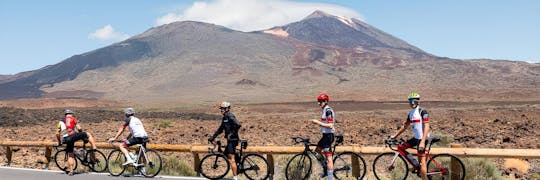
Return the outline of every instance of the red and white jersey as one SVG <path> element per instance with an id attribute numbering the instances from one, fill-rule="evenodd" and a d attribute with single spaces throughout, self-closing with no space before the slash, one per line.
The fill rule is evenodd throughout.
<path id="1" fill-rule="evenodd" d="M 406 123 L 406 124 L 411 125 L 412 125 L 412 129 L 414 134 L 414 138 L 417 139 L 422 139 L 425 123 L 429 123 L 429 120 L 427 111 L 417 106 L 416 108 L 412 109 L 409 113 Z M 426 137 L 429 137 L 429 133 L 428 136 Z"/>
<path id="2" fill-rule="evenodd" d="M 64 120 L 60 121 L 57 126 L 58 129 L 62 129 L 61 130 L 62 137 L 66 137 L 71 135 L 75 133 L 75 129 L 77 122 L 77 120 L 75 116 L 71 115 L 67 115 Z"/>
<path id="3" fill-rule="evenodd" d="M 327 124 L 334 124 L 334 121 L 335 115 L 332 109 L 327 104 L 323 109 L 322 111 L 321 122 Z M 335 129 L 333 128 L 321 127 L 322 134 L 323 133 L 334 133 L 335 131 Z"/>

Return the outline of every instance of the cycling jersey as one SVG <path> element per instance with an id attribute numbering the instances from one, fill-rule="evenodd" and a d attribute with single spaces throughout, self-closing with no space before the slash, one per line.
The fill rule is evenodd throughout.
<path id="1" fill-rule="evenodd" d="M 407 120 L 405 124 L 408 125 L 412 125 L 412 129 L 414 134 L 414 138 L 417 139 L 422 139 L 425 125 L 425 123 L 429 123 L 428 112 L 418 106 L 417 107 L 413 109 L 409 112 Z M 429 137 L 429 133 L 428 136 L 426 137 Z"/>
<path id="2" fill-rule="evenodd" d="M 326 105 L 323 109 L 321 119 L 322 123 L 329 124 L 334 124 L 334 120 L 335 116 L 333 111 L 330 106 Z M 335 131 L 335 129 L 333 128 L 321 127 L 322 134 L 323 133 L 334 133 Z"/>
<path id="3" fill-rule="evenodd" d="M 75 116 L 71 115 L 68 114 L 64 119 L 64 120 L 59 121 L 57 128 L 61 130 L 62 137 L 67 137 L 72 135 L 76 133 L 75 131 L 76 123 L 77 125 L 77 120 Z"/>
<path id="4" fill-rule="evenodd" d="M 220 134 L 224 131 L 225 131 L 225 137 L 228 141 L 233 140 L 239 140 L 238 130 L 240 129 L 241 125 L 236 118 L 231 112 L 227 112 L 223 115 L 221 124 L 217 131 L 216 131 L 212 137 L 212 139 L 214 139 Z"/>
<path id="5" fill-rule="evenodd" d="M 133 137 L 144 138 L 142 137 L 147 137 L 147 134 L 140 119 L 137 118 L 133 116 L 129 116 L 124 122 L 123 126 L 124 128 L 127 126 L 129 127 L 131 134 Z"/>

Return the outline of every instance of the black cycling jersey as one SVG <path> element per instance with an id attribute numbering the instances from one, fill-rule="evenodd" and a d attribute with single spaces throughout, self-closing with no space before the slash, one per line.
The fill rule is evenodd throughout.
<path id="1" fill-rule="evenodd" d="M 216 131 L 212 137 L 212 139 L 214 139 L 220 134 L 224 131 L 225 131 L 225 137 L 228 141 L 235 140 L 239 140 L 238 130 L 240 129 L 241 125 L 234 115 L 230 112 L 228 112 L 223 115 L 221 124 L 217 131 Z"/>

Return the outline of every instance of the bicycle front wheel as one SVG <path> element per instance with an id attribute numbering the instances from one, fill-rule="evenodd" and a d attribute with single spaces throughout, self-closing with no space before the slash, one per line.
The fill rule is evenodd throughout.
<path id="1" fill-rule="evenodd" d="M 244 173 L 248 179 L 253 180 L 264 180 L 268 178 L 269 176 L 270 168 L 267 161 L 262 155 L 256 154 L 248 154 L 243 157 L 243 158 L 241 163 L 244 171 Z"/>
<path id="2" fill-rule="evenodd" d="M 107 168 L 107 159 L 105 155 L 101 151 L 97 150 L 88 150 L 87 153 L 88 165 L 91 170 L 95 172 L 104 172 Z M 91 154 L 94 153 L 94 155 Z"/>
<path id="3" fill-rule="evenodd" d="M 118 176 L 122 174 L 125 170 L 126 167 L 121 165 L 126 162 L 126 158 L 125 156 L 120 150 L 116 149 L 109 153 L 109 155 L 107 159 L 107 168 L 110 175 L 114 176 Z"/>
<path id="4" fill-rule="evenodd" d="M 66 172 L 67 173 L 69 172 L 68 163 L 69 156 L 65 149 L 64 150 L 58 151 L 55 154 L 54 159 L 55 163 L 59 169 Z M 73 157 L 74 164 L 73 165 L 73 170 L 75 170 L 77 168 L 78 164 L 76 157 Z"/>
<path id="5" fill-rule="evenodd" d="M 199 167 L 200 174 L 209 179 L 220 179 L 224 177 L 228 172 L 230 169 L 230 163 L 228 159 L 222 154 L 208 154 L 202 158 L 200 162 Z"/>
<path id="6" fill-rule="evenodd" d="M 352 152 L 342 152 L 337 155 L 333 160 L 334 169 L 333 172 L 334 177 L 339 180 L 356 179 L 358 180 L 363 178 L 365 176 L 366 172 L 366 166 L 365 161 L 359 154 Z"/>
<path id="7" fill-rule="evenodd" d="M 465 169 L 464 165 L 460 159 L 455 156 L 448 154 L 437 154 L 427 162 L 428 178 L 436 180 L 441 179 L 459 179 L 463 180 L 465 177 Z"/>
<path id="8" fill-rule="evenodd" d="M 374 174 L 378 180 L 387 180 L 406 179 L 408 172 L 408 165 L 404 158 L 400 155 L 392 152 L 389 152 L 378 155 L 375 159 L 373 163 L 373 168 Z"/>
<path id="9" fill-rule="evenodd" d="M 162 167 L 162 160 L 158 152 L 152 149 L 146 149 L 145 156 L 146 154 L 146 158 L 144 157 L 139 157 L 139 163 L 143 165 L 142 166 L 138 168 L 142 175 L 146 177 L 153 177 L 157 175 L 161 171 Z"/>
<path id="10" fill-rule="evenodd" d="M 304 180 L 308 178 L 311 172 L 312 164 L 312 159 L 305 153 L 302 153 L 294 155 L 287 164 L 286 169 L 285 175 L 287 180 Z"/>

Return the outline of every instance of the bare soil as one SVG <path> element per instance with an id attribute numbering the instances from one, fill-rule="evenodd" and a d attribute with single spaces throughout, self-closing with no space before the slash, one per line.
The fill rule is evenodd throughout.
<path id="1" fill-rule="evenodd" d="M 540 147 L 540 101 L 476 102 L 460 102 L 434 101 L 432 102 L 422 102 L 421 106 L 428 110 L 430 116 L 431 134 L 448 137 L 453 143 L 460 143 L 468 147 L 495 148 L 521 148 L 536 149 Z M 0 102 L 5 107 L 0 107 L 0 140 L 35 141 L 54 141 L 55 124 L 62 118 L 63 108 L 72 108 L 85 130 L 92 133 L 98 141 L 103 141 L 113 136 L 121 125 L 123 114 L 117 106 L 126 104 L 118 104 L 94 106 L 89 102 L 87 107 L 51 106 L 44 108 L 31 108 L 27 105 L 11 103 L 8 108 L 5 102 Z M 319 128 L 308 121 L 320 118 L 320 109 L 315 102 L 248 104 L 233 106 L 232 111 L 243 124 L 239 136 L 248 140 L 250 145 L 293 145 L 290 136 L 306 136 L 315 141 L 321 137 Z M 409 107 L 405 102 L 375 102 L 341 101 L 330 104 L 336 112 L 337 132 L 345 135 L 345 145 L 381 146 L 384 139 L 395 132 L 406 118 Z M 135 115 L 142 119 L 153 143 L 164 144 L 206 144 L 208 139 L 219 126 L 221 116 L 218 110 L 209 106 L 189 109 L 184 108 L 163 110 L 144 109 Z M 30 167 L 39 167 L 35 160 L 23 161 L 15 159 L 14 165 Z M 21 153 L 29 156 L 42 155 L 44 150 L 26 150 Z M 540 165 L 532 163 L 528 175 L 540 173 Z M 412 137 L 411 132 L 407 131 L 402 137 Z"/>

